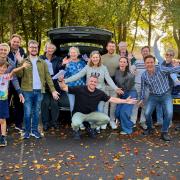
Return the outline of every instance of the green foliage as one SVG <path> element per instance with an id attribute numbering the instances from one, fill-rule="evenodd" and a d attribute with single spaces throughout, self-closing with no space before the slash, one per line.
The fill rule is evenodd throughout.
<path id="1" fill-rule="evenodd" d="M 168 28 L 172 26 L 178 30 L 180 27 L 180 23 L 179 19 L 180 15 L 180 0 L 148 0 L 144 1 L 140 0 L 72 0 L 18 0 L 14 1 L 10 0 L 0 0 L 0 41 L 4 40 L 7 41 L 12 33 L 17 33 L 22 35 L 27 45 L 28 39 L 36 39 L 40 44 L 47 40 L 46 34 L 47 30 L 58 25 L 63 26 L 93 26 L 107 29 L 114 32 L 114 39 L 117 43 L 122 40 L 126 40 L 131 48 L 132 45 L 147 44 L 150 37 L 148 37 L 149 27 L 151 27 L 149 35 L 153 34 L 156 29 L 160 29 L 163 31 L 171 31 L 170 36 L 168 36 L 166 41 L 170 40 L 172 43 L 172 30 Z M 150 13 L 150 7 L 152 10 Z M 151 15 L 151 21 L 149 20 Z"/>

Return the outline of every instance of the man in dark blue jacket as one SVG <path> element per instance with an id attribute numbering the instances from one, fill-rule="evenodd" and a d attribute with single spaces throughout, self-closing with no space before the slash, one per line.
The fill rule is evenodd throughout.
<path id="1" fill-rule="evenodd" d="M 22 130 L 23 116 L 24 113 L 23 108 L 23 104 L 19 102 L 19 98 L 17 93 L 12 84 L 13 83 L 10 83 L 9 88 L 9 97 L 8 97 L 10 104 L 10 109 L 13 109 L 13 110 L 14 111 L 10 110 L 10 117 L 11 118 L 9 121 L 14 121 L 15 125 L 15 130 L 16 128 L 19 132 L 20 131 Z M 19 60 L 19 62 L 22 61 L 26 56 L 26 55 L 23 49 L 23 48 L 20 47 L 22 39 L 20 35 L 14 34 L 11 36 L 10 43 L 10 51 L 8 55 L 8 58 L 11 59 L 11 64 L 14 63 L 14 65 L 16 68 Z M 18 78 L 19 83 L 21 86 L 21 80 L 22 79 Z M 14 107 L 14 110 L 12 107 L 12 103 Z M 11 122 L 7 122 L 9 123 Z"/>
<path id="2" fill-rule="evenodd" d="M 57 125 L 58 124 L 57 122 L 59 115 L 59 110 L 58 101 L 53 99 L 52 95 L 49 90 L 48 86 L 46 86 L 45 93 L 43 94 L 43 98 L 41 106 L 41 114 L 43 126 L 43 130 L 46 131 L 50 128 L 53 127 L 56 129 L 58 128 Z M 45 47 L 45 51 L 44 55 L 40 56 L 40 58 L 44 59 L 48 67 L 49 75 L 50 73 L 51 77 L 59 72 L 59 70 L 64 69 L 64 66 L 62 66 L 62 59 L 54 55 L 55 49 L 56 51 L 56 47 L 54 44 L 50 43 L 46 43 Z M 53 81 L 56 91 L 60 93 L 60 91 L 61 91 L 58 83 L 56 78 L 56 80 L 53 80 Z"/>

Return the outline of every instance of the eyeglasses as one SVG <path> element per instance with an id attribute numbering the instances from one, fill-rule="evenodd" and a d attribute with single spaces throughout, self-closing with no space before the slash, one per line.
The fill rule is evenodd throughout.
<path id="1" fill-rule="evenodd" d="M 31 47 L 28 48 L 34 49 L 38 49 L 38 47 L 31 46 Z"/>
<path id="2" fill-rule="evenodd" d="M 166 56 L 174 57 L 173 56 L 175 55 L 167 53 L 166 52 Z"/>

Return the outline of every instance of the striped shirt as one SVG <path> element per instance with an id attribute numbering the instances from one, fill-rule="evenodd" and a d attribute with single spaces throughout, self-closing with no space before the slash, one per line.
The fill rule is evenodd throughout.
<path id="1" fill-rule="evenodd" d="M 130 67 L 130 71 L 133 72 L 135 72 L 135 83 L 137 84 L 141 84 L 141 77 L 143 73 L 144 73 L 146 69 L 145 68 L 144 60 L 136 60 L 134 64 Z"/>
<path id="2" fill-rule="evenodd" d="M 155 67 L 155 71 L 153 75 L 150 75 L 147 70 L 142 74 L 141 81 L 141 100 L 144 99 L 145 95 L 145 91 L 146 87 L 148 87 L 150 91 L 150 95 L 152 94 L 154 95 L 161 96 L 166 93 L 166 92 L 170 90 L 169 79 L 169 74 L 172 73 L 180 72 L 180 66 L 174 67 L 166 67 L 161 65 L 157 67 Z"/>

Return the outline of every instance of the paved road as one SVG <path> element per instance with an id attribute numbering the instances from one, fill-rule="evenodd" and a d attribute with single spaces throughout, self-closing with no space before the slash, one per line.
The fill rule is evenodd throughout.
<path id="1" fill-rule="evenodd" d="M 159 139 L 159 129 L 156 134 L 150 137 L 145 137 L 141 135 L 141 131 L 139 128 L 132 136 L 119 135 L 118 131 L 108 130 L 97 136 L 97 139 L 92 139 L 87 136 L 85 132 L 82 132 L 83 136 L 81 141 L 74 141 L 71 137 L 71 131 L 69 127 L 64 127 L 59 131 L 55 131 L 51 130 L 44 138 L 37 140 L 32 137 L 28 140 L 21 140 L 19 134 L 13 130 L 9 132 L 8 141 L 8 147 L 0 149 L 0 179 L 5 179 L 46 180 L 64 179 L 73 180 L 103 180 L 111 180 L 115 177 L 121 179 L 130 179 L 134 180 L 137 179 L 170 180 L 180 179 L 180 132 L 175 132 L 173 128 L 171 130 L 171 135 L 173 139 L 170 143 L 166 143 Z M 135 147 L 139 152 L 133 152 Z"/>

